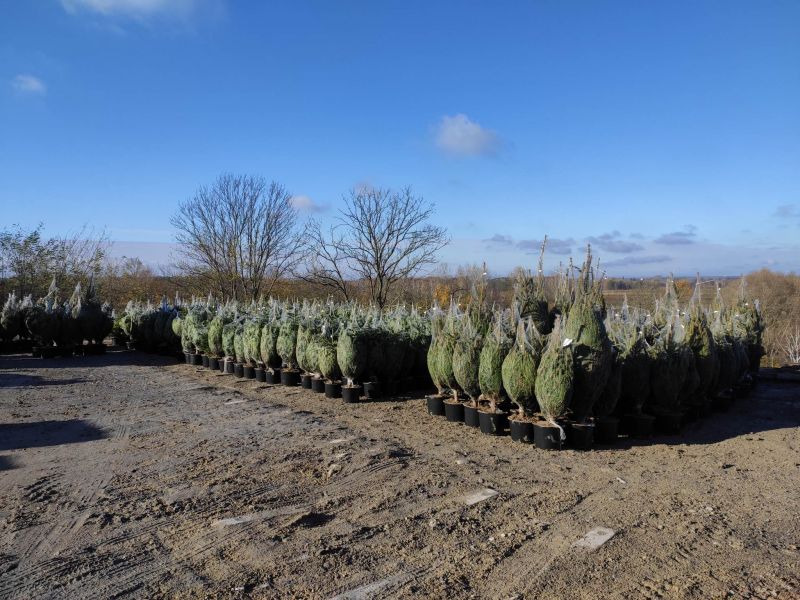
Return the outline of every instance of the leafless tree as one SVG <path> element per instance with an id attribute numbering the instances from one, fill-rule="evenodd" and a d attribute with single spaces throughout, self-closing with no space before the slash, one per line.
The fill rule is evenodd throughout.
<path id="1" fill-rule="evenodd" d="M 800 364 L 800 326 L 795 324 L 794 328 L 788 327 L 785 328 L 780 338 L 779 346 L 785 355 L 785 360 L 787 360 L 789 365 L 796 365 Z"/>
<path id="2" fill-rule="evenodd" d="M 106 231 L 98 231 L 91 227 L 84 225 L 79 231 L 50 239 L 52 247 L 52 271 L 58 281 L 67 280 L 71 278 L 88 279 L 90 275 L 98 276 L 104 263 L 108 259 L 110 243 Z"/>
<path id="3" fill-rule="evenodd" d="M 310 221 L 306 229 L 306 257 L 305 270 L 297 274 L 302 278 L 326 287 L 349 299 L 349 281 L 354 278 L 366 281 L 372 301 L 382 308 L 387 302 L 395 282 L 417 275 L 424 267 L 436 263 L 436 253 L 450 241 L 445 228 L 432 225 L 427 222 L 434 211 L 433 205 L 414 195 L 410 187 L 398 191 L 376 188 L 352 190 L 345 198 L 345 207 L 341 209 L 332 226 L 325 232 L 318 221 Z"/>
<path id="4" fill-rule="evenodd" d="M 299 257 L 300 241 L 297 225 L 297 212 L 290 202 L 291 195 L 283 186 L 273 181 L 268 184 L 263 178 L 244 175 L 223 174 L 209 187 L 201 187 L 191 199 L 182 203 L 171 221 L 177 231 L 176 240 L 180 246 L 179 268 L 186 274 L 197 278 L 222 296 L 237 299 L 254 299 L 270 293 L 276 281 L 294 267 Z"/>
<path id="5" fill-rule="evenodd" d="M 108 254 L 109 242 L 105 232 L 95 230 L 86 226 L 76 232 L 57 237 L 45 238 L 42 233 L 43 223 L 28 232 L 18 225 L 0 232 L 0 277 L 5 291 L 15 290 L 20 295 L 31 294 L 36 298 L 43 296 L 54 276 L 58 286 L 64 291 L 79 281 L 86 281 L 91 275 L 98 276 Z"/>

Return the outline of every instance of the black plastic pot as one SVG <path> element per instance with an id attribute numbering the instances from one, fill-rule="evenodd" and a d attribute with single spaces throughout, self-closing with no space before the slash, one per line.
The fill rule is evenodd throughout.
<path id="1" fill-rule="evenodd" d="M 366 399 L 371 400 L 379 400 L 382 396 L 382 387 L 380 382 L 366 382 L 363 386 L 363 392 Z"/>
<path id="2" fill-rule="evenodd" d="M 224 364 L 225 364 L 225 368 L 224 372 L 227 374 L 235 374 L 235 363 L 229 360 L 226 360 Z"/>
<path id="3" fill-rule="evenodd" d="M 361 394 L 363 390 L 363 386 L 342 386 L 341 391 L 342 397 L 345 403 L 354 403 L 358 402 Z"/>
<path id="4" fill-rule="evenodd" d="M 311 389 L 316 393 L 325 393 L 325 379 L 318 377 L 313 377 L 312 380 L 312 385 Z"/>
<path id="5" fill-rule="evenodd" d="M 430 415 L 437 416 L 445 416 L 445 411 L 444 400 L 441 396 L 435 395 L 430 395 L 426 397 L 427 410 Z"/>
<path id="6" fill-rule="evenodd" d="M 235 363 L 234 366 L 234 375 L 239 378 L 243 378 L 244 376 L 243 371 L 244 367 L 243 364 L 239 363 Z"/>
<path id="7" fill-rule="evenodd" d="M 534 443 L 536 447 L 549 450 L 559 450 L 563 448 L 563 442 L 561 438 L 561 431 L 559 427 L 547 422 L 537 422 L 532 424 L 534 436 Z"/>
<path id="8" fill-rule="evenodd" d="M 191 354 L 189 353 L 184 352 L 185 364 L 191 364 L 192 362 L 191 358 Z M 130 350 L 133 349 L 132 344 L 128 343 L 131 347 L 127 348 Z"/>
<path id="9" fill-rule="evenodd" d="M 208 368 L 212 370 L 219 370 L 219 361 L 217 358 L 213 357 L 209 357 L 208 360 Z"/>
<path id="10" fill-rule="evenodd" d="M 246 379 L 254 379 L 255 377 L 255 370 L 253 366 L 249 365 L 243 365 L 243 377 Z"/>
<path id="11" fill-rule="evenodd" d="M 508 425 L 508 419 L 506 414 L 502 412 L 498 412 L 490 413 L 491 412 L 478 411 L 479 421 L 479 426 L 482 433 L 490 435 L 502 435 L 505 431 Z"/>
<path id="12" fill-rule="evenodd" d="M 194 366 L 202 366 L 202 360 L 204 355 L 196 354 L 191 354 L 192 363 L 190 363 Z"/>
<path id="13" fill-rule="evenodd" d="M 281 370 L 280 379 L 281 384 L 287 386 L 298 386 L 300 383 L 300 372 L 297 370 L 293 370 L 285 369 Z"/>
<path id="14" fill-rule="evenodd" d="M 532 422 L 513 419 L 509 419 L 509 426 L 510 436 L 513 441 L 525 443 L 533 443 L 534 439 L 533 426 Z"/>
<path id="15" fill-rule="evenodd" d="M 680 433 L 682 425 L 683 417 L 682 413 L 665 413 L 656 415 L 654 423 L 654 429 L 658 432 L 671 435 Z"/>
<path id="16" fill-rule="evenodd" d="M 325 381 L 324 385 L 324 389 L 325 397 L 333 399 L 337 398 L 341 398 L 342 394 L 342 387 L 340 383 L 336 382 Z"/>
<path id="17" fill-rule="evenodd" d="M 201 363 L 204 368 L 209 368 L 209 357 L 206 355 L 202 355 L 201 358 Z"/>
<path id="18" fill-rule="evenodd" d="M 579 450 L 590 450 L 594 443 L 594 433 L 595 425 L 592 423 L 570 423 L 566 429 L 567 442 L 570 447 Z"/>
<path id="19" fill-rule="evenodd" d="M 479 412 L 478 408 L 473 406 L 465 405 L 464 408 L 464 424 L 470 427 L 478 428 L 480 425 Z"/>
<path id="20" fill-rule="evenodd" d="M 277 368 L 272 369 L 265 369 L 265 383 L 272 384 L 279 384 L 281 381 L 281 369 Z"/>
<path id="21" fill-rule="evenodd" d="M 464 405 L 460 402 L 448 401 L 443 403 L 447 422 L 464 422 Z"/>
<path id="22" fill-rule="evenodd" d="M 225 360 L 223 359 L 219 359 L 218 362 L 218 367 L 220 372 L 225 373 L 226 366 L 225 365 Z"/>
<path id="23" fill-rule="evenodd" d="M 302 373 L 300 376 L 301 387 L 305 389 L 312 389 L 312 375 L 309 373 Z"/>
<path id="24" fill-rule="evenodd" d="M 266 382 L 266 376 L 265 371 L 264 369 L 260 367 L 256 367 L 255 370 L 255 378 L 257 382 L 261 382 L 262 383 Z"/>
<path id="25" fill-rule="evenodd" d="M 654 417 L 646 414 L 631 414 L 623 416 L 624 428 L 630 438 L 642 439 L 651 437 L 653 432 Z"/>
<path id="26" fill-rule="evenodd" d="M 615 417 L 600 417 L 595 420 L 594 441 L 597 444 L 606 445 L 615 444 L 618 438 L 619 419 Z"/>

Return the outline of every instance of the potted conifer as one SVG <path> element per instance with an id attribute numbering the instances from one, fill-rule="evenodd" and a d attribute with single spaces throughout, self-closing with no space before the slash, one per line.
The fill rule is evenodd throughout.
<path id="1" fill-rule="evenodd" d="M 516 441 L 531 442 L 533 437 L 531 417 L 538 409 L 535 386 L 537 369 L 543 350 L 543 341 L 532 318 L 518 320 L 515 342 L 502 364 L 502 375 L 503 387 L 511 400 L 517 407 L 517 413 L 511 420 L 512 439 Z M 481 416 L 483 429 L 483 412 Z"/>
<path id="2" fill-rule="evenodd" d="M 452 360 L 452 366 L 454 377 L 458 385 L 467 396 L 472 406 L 476 406 L 481 392 L 479 380 L 480 358 L 483 345 L 483 337 L 478 326 L 473 323 L 473 315 L 468 313 L 462 321 L 460 330 L 454 348 Z M 447 420 L 453 422 L 462 422 L 464 418 L 464 405 L 456 397 L 445 401 L 445 412 Z"/>
<path id="3" fill-rule="evenodd" d="M 293 308 L 285 307 L 282 315 L 278 338 L 276 343 L 276 347 L 283 363 L 283 367 L 281 373 L 281 384 L 289 386 L 297 386 L 300 382 L 300 372 L 298 367 L 296 354 L 298 326 L 299 326 L 298 318 Z"/>
<path id="4" fill-rule="evenodd" d="M 345 382 L 341 388 L 342 397 L 345 402 L 350 403 L 357 402 L 364 387 L 358 383 L 366 370 L 369 361 L 366 330 L 359 323 L 356 318 L 351 318 L 350 323 L 340 332 L 337 344 L 337 361 Z"/>
<path id="5" fill-rule="evenodd" d="M 579 276 L 575 301 L 569 312 L 565 325 L 565 336 L 573 340 L 572 347 L 574 362 L 574 387 L 570 408 L 573 420 L 568 426 L 568 434 L 571 444 L 579 448 L 587 448 L 592 445 L 594 424 L 587 420 L 592 414 L 593 406 L 603 392 L 609 377 L 613 361 L 612 346 L 605 328 L 604 317 L 605 304 L 599 283 L 595 279 L 590 246 Z"/>
<path id="6" fill-rule="evenodd" d="M 552 332 L 550 334 L 536 373 L 535 393 L 544 421 L 534 422 L 534 442 L 537 447 L 548 449 L 561 449 L 566 438 L 565 432 L 558 421 L 564 417 L 572 399 L 574 380 L 574 363 L 571 339 L 563 335 L 560 316 L 556 316 Z"/>
<path id="7" fill-rule="evenodd" d="M 479 358 L 479 385 L 481 393 L 480 398 L 488 402 L 490 407 L 496 409 L 504 394 L 502 372 L 503 363 L 513 344 L 513 332 L 510 315 L 507 311 L 495 311 L 491 328 L 487 334 Z M 474 398 L 471 403 L 465 406 L 464 422 L 469 426 L 479 427 L 480 421 L 478 410 L 478 403 Z"/>
<path id="8" fill-rule="evenodd" d="M 440 372 L 440 352 L 445 351 L 443 347 L 445 340 L 444 332 L 445 314 L 435 303 L 430 312 L 431 339 L 426 356 L 426 362 L 429 375 L 433 384 L 437 390 L 436 394 L 426 396 L 427 408 L 429 414 L 437 416 L 445 416 L 444 400 L 447 395 L 447 391 L 445 378 Z"/>
<path id="9" fill-rule="evenodd" d="M 272 384 L 276 384 L 280 383 L 280 377 L 282 360 L 277 348 L 277 342 L 280 330 L 279 307 L 274 302 L 270 309 L 270 313 L 262 327 L 260 347 L 260 353 L 261 361 L 264 366 L 264 379 L 266 383 Z"/>

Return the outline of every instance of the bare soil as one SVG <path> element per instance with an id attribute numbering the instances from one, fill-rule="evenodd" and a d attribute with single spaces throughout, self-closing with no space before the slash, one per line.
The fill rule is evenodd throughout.
<path id="1" fill-rule="evenodd" d="M 681 435 L 638 443 L 624 440 L 609 450 L 547 452 L 427 416 L 421 394 L 392 401 L 348 405 L 305 390 L 272 387 L 137 353 L 113 352 L 96 358 L 39 360 L 20 356 L 0 357 L 0 598 L 118 598 L 122 597 L 387 598 L 800 598 L 800 385 L 762 381 L 749 399 L 738 400 L 730 411 L 688 426 Z M 594 551 L 574 544 L 595 526 L 613 529 L 614 536 Z M 488 488 L 499 493 L 468 506 L 465 497 Z"/>

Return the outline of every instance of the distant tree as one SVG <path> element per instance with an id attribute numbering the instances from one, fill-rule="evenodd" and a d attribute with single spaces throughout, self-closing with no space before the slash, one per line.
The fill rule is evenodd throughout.
<path id="1" fill-rule="evenodd" d="M 318 220 L 311 220 L 307 225 L 305 233 L 305 268 L 298 273 L 299 277 L 325 287 L 347 300 L 350 296 L 350 287 L 352 278 L 366 281 L 370 299 L 380 307 L 386 305 L 393 287 L 397 282 L 419 274 L 425 267 L 436 263 L 436 255 L 449 241 L 446 229 L 427 223 L 434 211 L 434 206 L 413 194 L 409 186 L 398 191 L 376 188 L 352 190 L 345 198 L 345 207 L 341 209 L 332 226 L 325 231 Z"/>
<path id="2" fill-rule="evenodd" d="M 20 295 L 32 294 L 38 298 L 45 294 L 54 276 L 58 286 L 63 290 L 70 288 L 78 281 L 85 281 L 92 275 L 98 275 L 107 256 L 109 243 L 105 232 L 98 232 L 85 226 L 77 232 L 58 237 L 46 238 L 42 235 L 43 223 L 31 230 L 26 230 L 17 225 L 0 232 L 0 276 L 3 280 L 6 291 L 14 290 Z"/>
<path id="3" fill-rule="evenodd" d="M 267 183 L 263 178 L 245 175 L 222 174 L 210 187 L 201 187 L 191 199 L 180 204 L 178 211 L 170 220 L 177 231 L 176 237 L 181 253 L 178 265 L 183 273 L 202 282 L 222 296 L 237 299 L 256 299 L 261 295 L 269 295 L 276 281 L 292 269 L 299 258 L 300 240 L 297 225 L 297 212 L 290 202 L 291 194 L 277 182 Z"/>

